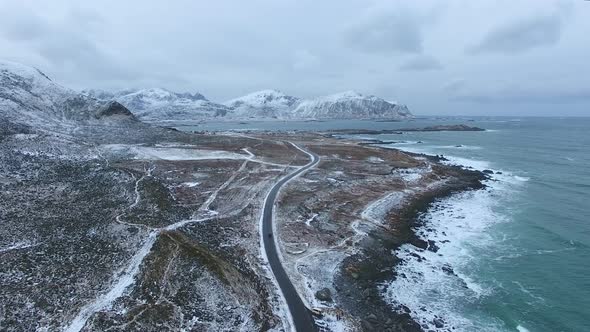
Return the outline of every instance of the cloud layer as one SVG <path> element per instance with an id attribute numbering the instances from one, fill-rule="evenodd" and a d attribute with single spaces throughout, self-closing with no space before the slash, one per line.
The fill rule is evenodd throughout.
<path id="1" fill-rule="evenodd" d="M 546 16 L 527 18 L 520 21 L 516 21 L 504 26 L 500 26 L 488 33 L 480 43 L 470 50 L 474 53 L 505 53 L 509 54 L 523 52 L 534 48 L 554 45 L 558 43 L 560 39 L 563 21 L 559 15 Z"/>
<path id="2" fill-rule="evenodd" d="M 481 113 L 477 105 L 494 104 L 501 100 L 516 106 L 503 108 L 504 112 L 521 112 L 522 104 L 559 100 L 562 104 L 587 102 L 586 93 L 575 87 L 590 86 L 590 69 L 586 60 L 590 55 L 586 32 L 590 30 L 590 3 L 571 0 L 534 1 L 484 0 L 475 2 L 426 0 L 422 1 L 355 1 L 267 0 L 206 2 L 183 0 L 167 3 L 145 0 L 87 2 L 56 0 L 49 3 L 30 0 L 7 0 L 0 3 L 0 46 L 3 58 L 36 66 L 66 85 L 76 88 L 116 89 L 157 86 L 180 91 L 201 92 L 211 99 L 221 101 L 259 89 L 274 88 L 303 97 L 311 97 L 351 89 L 406 103 L 415 113 Z M 449 81 L 455 81 L 454 91 L 449 90 Z"/>

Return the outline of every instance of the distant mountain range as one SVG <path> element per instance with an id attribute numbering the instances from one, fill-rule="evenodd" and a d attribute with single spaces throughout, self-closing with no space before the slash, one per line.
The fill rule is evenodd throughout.
<path id="1" fill-rule="evenodd" d="M 115 93 L 111 93 L 103 90 L 83 90 L 82 94 L 101 100 L 115 100 L 128 108 L 138 117 L 142 120 L 148 122 L 171 121 L 196 120 L 226 116 L 229 108 L 223 105 L 212 102 L 208 100 L 202 95 L 198 93 L 193 94 L 187 93 L 178 93 L 159 88 L 149 88 L 151 89 L 131 90 L 127 90 Z"/>
<path id="2" fill-rule="evenodd" d="M 124 105 L 143 121 L 151 122 L 174 121 L 197 121 L 207 119 L 281 119 L 290 120 L 313 119 L 386 119 L 399 120 L 413 117 L 406 106 L 385 100 L 376 96 L 366 95 L 351 91 L 313 99 L 306 100 L 287 95 L 277 90 L 264 90 L 256 92 L 222 103 L 216 103 L 209 100 L 201 94 L 178 93 L 160 88 L 129 90 L 113 93 L 97 90 L 83 90 L 82 94 L 101 100 L 115 100 Z"/>
<path id="3" fill-rule="evenodd" d="M 0 61 L 0 106 L 5 117 L 20 120 L 46 127 L 50 125 L 66 125 L 72 122 L 89 122 L 101 120 L 125 120 L 129 122 L 167 122 L 236 119 L 277 119 L 292 120 L 315 119 L 321 120 L 336 119 L 386 119 L 399 120 L 413 117 L 406 106 L 385 100 L 375 96 L 365 95 L 355 92 L 346 92 L 318 98 L 306 100 L 287 95 L 277 90 L 265 90 L 256 92 L 222 103 L 217 103 L 209 100 L 199 93 L 179 93 L 160 88 L 121 91 L 113 93 L 101 90 L 86 90 L 79 92 L 66 88 L 54 82 L 40 71 L 34 68 L 10 62 Z"/>

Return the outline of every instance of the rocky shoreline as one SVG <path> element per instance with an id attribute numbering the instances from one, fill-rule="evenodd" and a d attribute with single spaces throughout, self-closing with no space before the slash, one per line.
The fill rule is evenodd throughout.
<path id="1" fill-rule="evenodd" d="M 429 209 L 434 202 L 459 192 L 484 188 L 482 181 L 487 178 L 486 174 L 456 166 L 441 165 L 440 158 L 435 156 L 415 155 L 429 159 L 437 168 L 441 175 L 447 175 L 452 180 L 439 187 L 419 193 L 407 204 L 401 210 L 391 211 L 386 218 L 386 227 L 372 230 L 359 245 L 360 250 L 355 254 L 346 258 L 340 266 L 339 272 L 335 277 L 334 282 L 338 295 L 338 302 L 348 311 L 356 317 L 361 317 L 361 329 L 365 331 L 424 331 L 429 330 L 429 326 L 422 326 L 412 318 L 410 309 L 404 306 L 394 307 L 383 299 L 383 287 L 393 279 L 406 277 L 395 273 L 395 267 L 402 261 L 392 253 L 401 246 L 408 243 L 422 249 L 434 251 L 438 249 L 434 241 L 425 241 L 419 238 L 414 231 L 419 222 L 418 217 Z M 432 327 L 444 327 L 445 322 L 442 318 L 432 322 Z"/>
<path id="2" fill-rule="evenodd" d="M 486 130 L 478 127 L 469 126 L 462 124 L 457 125 L 438 125 L 419 128 L 412 128 L 390 129 L 377 130 L 367 129 L 342 129 L 330 130 L 323 133 L 327 137 L 334 137 L 340 135 L 369 135 L 392 134 L 402 134 L 405 132 L 438 132 L 445 131 L 468 132 L 475 132 L 484 131 Z"/>

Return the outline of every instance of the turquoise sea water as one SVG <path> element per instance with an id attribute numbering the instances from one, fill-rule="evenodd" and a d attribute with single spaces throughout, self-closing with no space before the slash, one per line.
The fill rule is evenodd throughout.
<path id="1" fill-rule="evenodd" d="M 318 130 L 336 128 L 394 129 L 448 123 L 463 123 L 484 128 L 487 132 L 437 132 L 368 136 L 363 137 L 398 142 L 389 146 L 416 152 L 444 155 L 454 163 L 502 172 L 488 182 L 488 189 L 456 195 L 438 202 L 422 218 L 427 226 L 416 230 L 424 236 L 439 241 L 441 249 L 436 253 L 419 253 L 428 259 L 421 262 L 412 261 L 410 253 L 418 249 L 407 246 L 402 247 L 397 254 L 408 259 L 400 268 L 408 277 L 383 286 L 387 300 L 408 306 L 417 320 L 434 329 L 432 322 L 435 316 L 444 319 L 445 326 L 438 330 L 472 331 L 590 331 L 590 118 L 475 118 L 471 119 L 449 118 L 444 119 L 421 119 L 404 123 L 363 121 L 303 122 L 213 123 L 200 125 L 196 130 L 248 129 L 286 129 Z M 454 274 L 448 273 L 448 267 L 453 268 Z"/>

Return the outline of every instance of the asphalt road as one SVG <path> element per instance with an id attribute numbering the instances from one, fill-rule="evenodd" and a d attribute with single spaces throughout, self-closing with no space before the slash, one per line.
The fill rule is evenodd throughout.
<path id="1" fill-rule="evenodd" d="M 282 265 L 277 252 L 278 250 L 275 243 L 275 236 L 273 233 L 273 209 L 277 195 L 283 185 L 293 178 L 313 167 L 318 163 L 320 159 L 317 155 L 303 149 L 296 145 L 291 143 L 300 150 L 307 153 L 312 158 L 309 163 L 283 178 L 273 186 L 264 203 L 262 219 L 262 233 L 264 246 L 269 264 L 287 303 L 290 312 L 293 319 L 294 327 L 297 332 L 307 332 L 318 331 L 310 311 L 304 304 L 294 286 L 291 282 Z"/>

